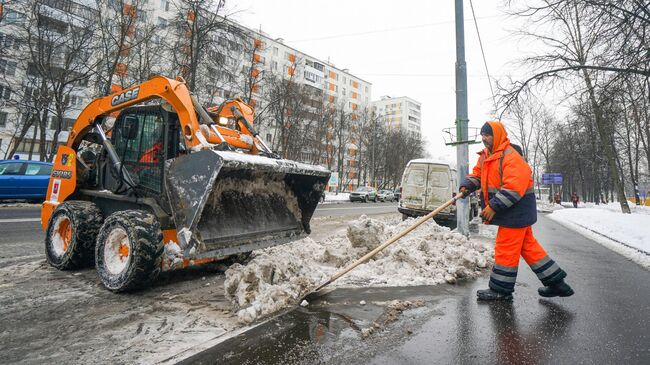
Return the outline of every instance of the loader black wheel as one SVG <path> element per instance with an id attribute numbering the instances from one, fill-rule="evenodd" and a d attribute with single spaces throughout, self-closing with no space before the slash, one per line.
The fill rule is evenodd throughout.
<path id="1" fill-rule="evenodd" d="M 156 279 L 160 272 L 163 249 L 163 237 L 160 225 L 156 217 L 149 212 L 137 210 L 129 210 L 114 213 L 107 218 L 98 235 L 95 253 L 96 266 L 100 277 L 105 287 L 113 292 L 123 292 L 145 287 Z"/>
<path id="2" fill-rule="evenodd" d="M 46 258 L 49 264 L 60 270 L 69 270 L 92 266 L 94 258 L 95 241 L 103 221 L 103 216 L 100 210 L 94 203 L 86 201 L 68 201 L 60 204 L 53 213 L 48 224 L 45 239 Z"/>

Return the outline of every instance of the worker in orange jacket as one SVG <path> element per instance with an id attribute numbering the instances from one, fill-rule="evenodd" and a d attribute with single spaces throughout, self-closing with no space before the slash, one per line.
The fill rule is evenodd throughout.
<path id="1" fill-rule="evenodd" d="M 492 269 L 488 289 L 477 291 L 478 300 L 511 300 L 521 255 L 544 285 L 538 292 L 542 297 L 565 297 L 573 295 L 574 291 L 564 280 L 566 273 L 548 255 L 533 235 L 531 226 L 537 221 L 536 204 L 531 169 L 523 158 L 510 144 L 505 128 L 501 122 L 492 121 L 486 123 L 481 129 L 482 140 L 486 148 L 479 153 L 479 159 L 471 174 L 461 183 L 460 190 L 466 196 L 477 189 L 481 189 L 481 205 L 483 209 L 481 216 L 486 223 L 499 226 L 495 246 L 495 264 Z"/>

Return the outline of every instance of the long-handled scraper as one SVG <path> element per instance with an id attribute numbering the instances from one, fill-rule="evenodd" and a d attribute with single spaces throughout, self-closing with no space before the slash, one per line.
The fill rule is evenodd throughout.
<path id="1" fill-rule="evenodd" d="M 381 251 L 395 242 L 425 222 L 435 216 L 443 210 L 454 203 L 459 199 L 463 197 L 463 193 L 459 193 L 453 197 L 453 198 L 425 216 L 421 217 L 417 221 L 407 228 L 389 239 L 371 251 L 342 270 L 336 273 L 328 280 L 301 298 L 300 303 L 304 300 L 310 301 L 317 298 L 321 295 L 319 291 L 336 280 L 349 272 L 361 264 L 364 263 Z"/>

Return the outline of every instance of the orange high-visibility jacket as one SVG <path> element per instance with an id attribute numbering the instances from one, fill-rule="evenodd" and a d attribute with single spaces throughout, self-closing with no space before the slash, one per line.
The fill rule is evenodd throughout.
<path id="1" fill-rule="evenodd" d="M 494 139 L 492 152 L 486 148 L 479 152 L 479 160 L 473 170 L 460 185 L 471 191 L 481 188 L 481 206 L 485 209 L 486 203 L 497 213 L 490 224 L 513 228 L 517 228 L 529 226 L 535 223 L 537 218 L 536 207 L 531 169 L 522 156 L 511 147 L 505 128 L 501 122 L 493 121 L 487 123 L 492 127 Z"/>

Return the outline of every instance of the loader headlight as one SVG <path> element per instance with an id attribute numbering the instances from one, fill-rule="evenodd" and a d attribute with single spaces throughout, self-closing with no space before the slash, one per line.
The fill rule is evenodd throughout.
<path id="1" fill-rule="evenodd" d="M 219 117 L 218 122 L 219 125 L 223 126 L 227 126 L 229 121 L 229 119 L 225 117 Z"/>

